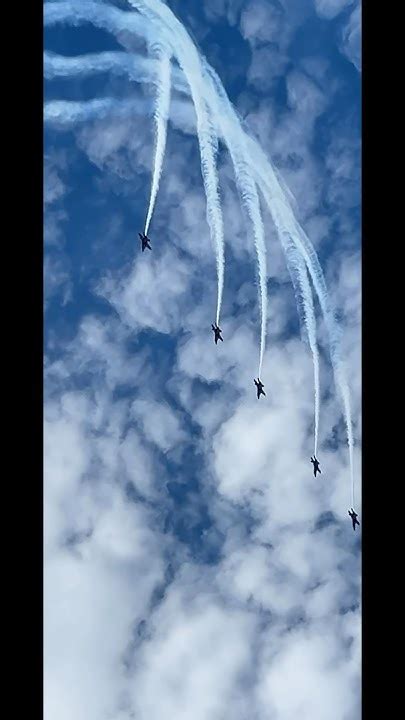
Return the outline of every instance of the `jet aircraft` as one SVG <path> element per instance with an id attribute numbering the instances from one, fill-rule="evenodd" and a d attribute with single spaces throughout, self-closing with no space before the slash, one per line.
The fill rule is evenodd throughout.
<path id="1" fill-rule="evenodd" d="M 359 525 L 361 525 L 360 524 L 357 518 L 358 516 L 358 515 L 354 510 L 352 507 L 351 510 L 348 511 L 349 517 L 350 515 L 352 522 L 354 532 L 355 530 L 356 524 Z"/>
<path id="2" fill-rule="evenodd" d="M 311 463 L 313 464 L 314 474 L 315 478 L 318 471 L 320 474 L 321 472 L 319 465 L 319 462 L 314 455 L 313 459 L 311 455 Z"/>
<path id="3" fill-rule="evenodd" d="M 142 233 L 138 233 L 141 240 L 142 246 L 142 251 L 143 253 L 146 248 L 146 247 L 151 250 L 150 240 L 146 235 Z"/>
<path id="4" fill-rule="evenodd" d="M 266 396 L 266 394 L 263 389 L 264 386 L 258 377 L 257 381 L 255 378 L 254 380 L 257 390 L 257 398 L 259 399 L 261 394 L 265 396 Z"/>
<path id="5" fill-rule="evenodd" d="M 214 333 L 214 338 L 216 346 L 219 339 L 220 340 L 223 342 L 223 339 L 221 335 L 222 330 L 219 327 L 216 323 L 211 326 Z"/>

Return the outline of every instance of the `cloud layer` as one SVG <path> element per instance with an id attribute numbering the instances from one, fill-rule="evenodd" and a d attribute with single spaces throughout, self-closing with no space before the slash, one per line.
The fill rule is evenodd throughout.
<path id="1" fill-rule="evenodd" d="M 176 123 L 169 130 L 165 168 L 152 225 L 153 253 L 141 255 L 135 237 L 148 200 L 153 143 L 152 118 L 141 114 L 92 119 L 61 134 L 50 128 L 46 138 L 45 213 L 48 260 L 45 281 L 47 291 L 45 385 L 45 719 L 71 720 L 157 720 L 161 718 L 212 720 L 355 720 L 360 716 L 360 534 L 352 532 L 347 512 L 349 486 L 345 435 L 326 350 L 326 329 L 320 325 L 322 395 L 319 440 L 322 475 L 314 479 L 309 461 L 313 435 L 312 365 L 307 346 L 300 341 L 293 291 L 269 214 L 263 212 L 269 271 L 269 340 L 262 368 L 268 397 L 257 402 L 253 382 L 259 332 L 254 262 L 229 160 L 220 151 L 219 170 L 228 261 L 223 310 L 224 343 L 215 348 L 210 331 L 216 300 L 215 260 L 209 236 L 196 140 Z M 265 149 L 277 158 L 279 171 L 294 193 L 301 220 L 320 252 L 334 305 L 339 308 L 344 329 L 342 344 L 350 380 L 356 441 L 355 468 L 360 472 L 361 406 L 360 345 L 361 294 L 356 189 L 358 185 L 358 137 L 349 116 L 335 118 L 342 80 L 324 56 L 292 60 L 291 44 L 304 20 L 286 3 L 254 2 L 207 4 L 195 14 L 202 31 L 228 22 L 250 48 L 251 64 L 243 89 L 236 94 L 236 106 Z M 108 94 L 120 91 L 122 100 L 135 99 L 134 84 L 108 77 Z M 285 104 L 272 95 L 278 76 L 285 82 Z M 316 12 L 332 14 L 338 3 L 316 3 Z M 272 57 L 271 83 L 259 69 Z M 61 84 L 57 98 L 67 99 L 67 84 Z M 138 96 L 152 108 L 152 94 Z M 96 40 L 89 34 L 89 50 Z"/>

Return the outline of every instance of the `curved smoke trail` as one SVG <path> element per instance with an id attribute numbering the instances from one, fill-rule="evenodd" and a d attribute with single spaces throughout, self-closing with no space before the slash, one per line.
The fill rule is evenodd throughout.
<path id="1" fill-rule="evenodd" d="M 354 495 L 354 473 L 353 450 L 354 445 L 349 390 L 340 353 L 340 335 L 334 312 L 331 306 L 322 270 L 315 251 L 309 239 L 297 221 L 289 203 L 288 198 L 279 180 L 273 167 L 258 143 L 243 132 L 251 158 L 251 168 L 261 189 L 274 222 L 281 243 L 287 235 L 304 260 L 320 303 L 329 337 L 330 354 L 336 386 L 341 396 L 347 435 L 352 491 L 352 500 Z M 316 323 L 311 290 L 307 277 L 300 271 L 297 278 L 301 288 L 309 342 L 313 356 L 315 391 L 315 446 L 317 443 L 319 408 L 319 356 L 316 341 Z M 224 105 L 231 108 L 235 118 L 234 131 L 244 132 L 237 115 L 227 96 L 220 80 L 214 71 L 207 65 L 208 75 L 214 90 L 213 95 L 219 97 Z"/>
<path id="2" fill-rule="evenodd" d="M 350 394 L 343 363 L 340 353 L 340 331 L 337 324 L 334 312 L 331 306 L 322 270 L 314 249 L 304 231 L 299 225 L 285 199 L 276 196 L 272 184 L 268 182 L 271 177 L 270 172 L 262 187 L 263 193 L 270 192 L 267 202 L 280 238 L 284 231 L 288 233 L 296 248 L 304 259 L 319 300 L 329 338 L 329 349 L 336 387 L 341 397 L 343 412 L 347 435 L 352 493 L 352 500 L 354 495 L 354 461 L 353 454 L 354 442 L 352 424 L 350 400 Z M 282 191 L 279 184 L 276 192 Z"/>
<path id="3" fill-rule="evenodd" d="M 276 226 L 280 239 L 289 237 L 295 248 L 304 260 L 320 303 L 329 337 L 331 358 L 336 384 L 342 400 L 349 448 L 350 466 L 352 485 L 352 502 L 354 506 L 353 437 L 349 390 L 342 361 L 340 355 L 339 329 L 329 299 L 321 267 L 313 247 L 308 238 L 296 219 L 286 196 L 285 187 L 277 176 L 273 167 L 256 141 L 245 132 L 244 135 L 249 154 L 251 171 L 264 196 Z M 217 104 L 215 89 L 209 88 L 207 82 L 205 90 L 208 105 L 212 110 L 213 103 Z M 177 77 L 175 83 L 178 90 L 186 92 L 184 85 Z M 138 23 L 137 32 L 144 36 L 148 36 L 148 31 L 144 26 L 140 28 Z M 313 314 L 307 300 L 307 314 L 310 318 Z M 113 32 L 117 32 L 117 22 L 115 17 L 116 26 L 108 28 Z M 301 290 L 304 299 L 306 294 L 301 280 Z M 58 3 L 59 8 L 62 5 L 70 5 L 67 3 Z M 308 292 L 307 297 L 312 300 L 312 296 Z M 71 20 L 66 15 L 63 20 Z M 159 23 L 159 33 L 163 31 Z M 100 27 L 102 21 L 96 22 Z M 304 277 L 301 272 L 300 277 Z"/>
<path id="4" fill-rule="evenodd" d="M 158 82 L 158 68 L 156 59 L 146 59 L 138 55 L 129 57 L 125 52 L 114 52 L 104 52 L 97 55 L 89 54 L 81 58 L 63 57 L 48 52 L 44 52 L 44 65 L 45 77 L 49 78 L 88 75 L 109 70 L 115 74 L 126 73 L 131 79 L 141 83 Z M 243 154 L 240 148 L 240 142 L 237 147 L 233 141 L 233 134 L 229 134 L 225 117 L 222 117 L 221 125 L 218 129 L 224 138 L 228 136 L 228 148 L 231 154 L 235 169 L 235 173 L 241 197 L 247 205 L 247 210 L 256 230 L 255 235 L 258 241 L 257 253 L 260 267 L 261 289 L 260 298 L 265 294 L 266 271 L 265 260 L 264 235 L 256 187 L 256 183 L 252 180 L 251 163 L 250 157 L 245 148 Z M 172 74 L 174 85 L 177 91 L 189 95 L 189 89 L 181 73 L 178 68 L 172 67 Z M 262 322 L 261 349 L 261 362 L 263 357 L 264 345 L 263 331 L 266 326 L 266 306 L 264 302 L 264 322 Z M 115 35 L 118 26 L 110 24 L 110 29 Z M 72 107 L 66 106 L 66 115 L 73 113 Z M 261 363 L 260 361 L 259 378 L 261 374 Z M 216 116 L 221 116 L 221 112 L 217 112 Z M 210 106 L 213 110 L 211 98 Z"/>
<path id="5" fill-rule="evenodd" d="M 68 128 L 74 124 L 96 120 L 113 115 L 116 117 L 129 118 L 134 115 L 142 117 L 148 116 L 152 117 L 154 108 L 150 100 L 143 98 L 123 99 L 107 98 L 82 101 L 63 101 L 55 100 L 46 102 L 44 108 L 44 120 L 47 125 L 62 128 Z M 189 116 L 190 104 L 178 99 L 174 99 L 171 104 L 176 114 L 177 125 L 185 132 L 194 134 L 193 119 Z"/>
<path id="6" fill-rule="evenodd" d="M 109 116 L 113 112 L 115 116 L 124 117 L 129 117 L 135 114 L 141 116 L 147 115 L 151 110 L 150 106 L 145 100 L 139 99 L 129 100 L 118 100 L 111 98 L 104 98 L 102 99 L 95 99 L 88 101 L 50 101 L 45 104 L 44 111 L 44 120 L 48 125 L 61 126 L 70 126 L 78 123 L 85 122 Z"/>
<path id="7" fill-rule="evenodd" d="M 171 71 L 171 59 L 164 47 L 157 45 L 157 53 L 159 69 L 158 74 L 156 103 L 154 115 L 154 119 L 156 131 L 156 142 L 153 173 L 149 205 L 145 225 L 144 234 L 147 236 L 155 204 L 161 176 L 165 151 L 167 134 L 167 125 L 170 107 L 171 81 L 170 75 Z"/>
<path id="8" fill-rule="evenodd" d="M 179 37 L 177 42 L 173 43 L 173 31 L 168 32 L 162 23 L 159 23 L 159 41 L 170 49 L 171 54 L 176 58 L 188 82 L 197 120 L 197 134 L 200 150 L 202 174 L 207 204 L 207 219 L 216 254 L 217 280 L 217 297 L 216 322 L 219 323 L 223 292 L 225 259 L 223 222 L 216 165 L 217 137 L 202 92 L 203 81 L 198 53 L 192 44 L 193 54 L 186 59 L 183 44 L 185 31 L 182 25 L 174 17 L 179 29 L 183 31 L 183 37 Z M 156 30 L 153 24 L 148 28 L 140 14 L 125 12 L 113 7 L 97 3 L 92 0 L 63 0 L 57 3 L 44 3 L 44 25 L 50 26 L 63 21 L 75 26 L 88 21 L 95 26 L 113 32 L 119 42 L 121 34 L 131 32 L 145 38 L 149 46 L 156 44 Z M 156 20 L 155 14 L 144 4 L 131 1 L 131 4 L 151 20 Z"/>
<path id="9" fill-rule="evenodd" d="M 163 39 L 169 35 L 171 38 L 169 46 L 185 75 L 188 82 L 197 120 L 197 133 L 200 149 L 202 176 L 205 189 L 207 204 L 207 218 L 216 251 L 217 276 L 218 280 L 216 320 L 219 325 L 223 292 L 225 259 L 223 222 L 219 191 L 219 184 L 216 166 L 216 157 L 218 145 L 218 139 L 208 111 L 207 105 L 203 95 L 203 80 L 199 55 L 194 45 L 189 43 L 189 37 L 182 25 L 165 5 L 147 0 L 129 0 L 129 3 L 150 20 L 160 19 L 159 27 L 163 26 Z M 173 35 L 177 38 L 173 42 Z"/>
<path id="10" fill-rule="evenodd" d="M 281 242 L 287 236 L 304 259 L 317 294 L 323 314 L 329 337 L 330 354 L 336 385 L 341 396 L 347 435 L 352 491 L 352 499 L 354 494 L 354 473 L 353 450 L 354 445 L 349 390 L 340 353 L 339 331 L 334 313 L 331 306 L 322 270 L 313 246 L 296 219 L 289 203 L 290 194 L 285 192 L 271 163 L 255 140 L 243 133 L 248 149 L 251 154 L 251 169 L 256 175 L 258 185 L 261 189 L 277 230 Z M 319 419 L 319 356 L 316 340 L 316 323 L 311 290 L 308 279 L 301 271 L 297 276 L 302 292 L 308 338 L 313 357 L 315 400 L 315 447 L 317 442 Z M 234 118 L 233 131 L 242 133 L 243 129 L 218 76 L 207 64 L 207 74 L 213 86 L 213 96 L 219 97 L 223 105 L 232 110 Z"/>
<path id="11" fill-rule="evenodd" d="M 315 398 L 315 456 L 317 451 L 319 419 L 319 363 L 316 339 L 316 323 L 311 291 L 306 272 L 306 268 L 301 256 L 297 251 L 288 234 L 280 230 L 279 234 L 286 257 L 287 264 L 296 293 L 298 310 L 301 298 L 303 306 L 303 320 L 313 358 Z M 150 82 L 150 76 L 157 73 L 154 60 L 146 60 L 142 58 L 134 58 L 130 64 L 122 53 L 104 53 L 100 57 L 86 56 L 81 64 L 75 59 L 45 54 L 45 72 L 47 77 L 62 76 L 71 76 L 79 72 L 83 74 L 86 70 L 90 73 L 108 68 L 108 64 L 112 63 L 112 72 L 127 72 L 132 77 L 137 78 L 138 82 Z M 69 119 L 83 120 L 84 109 L 82 104 L 73 103 L 58 103 L 55 112 L 54 107 L 55 103 L 47 103 L 46 108 L 46 120 L 56 114 L 59 120 L 63 110 L 65 115 L 65 122 Z M 187 92 L 187 88 L 181 75 L 174 73 L 177 91 Z M 245 165 L 243 172 L 248 174 L 248 178 L 244 177 L 242 182 L 246 182 L 246 187 L 252 184 L 252 169 Z M 132 110 L 134 101 L 121 102 L 117 109 L 123 114 L 127 103 L 129 114 Z M 238 154 L 233 142 L 228 141 L 230 150 L 233 154 L 234 162 Z M 87 103 L 88 111 L 88 117 L 94 117 L 94 110 L 93 103 Z M 267 204 L 271 205 L 268 192 L 263 184 L 264 198 Z M 111 109 L 115 101 L 104 102 L 106 108 Z M 225 126 L 220 129 L 225 134 L 229 134 L 229 128 Z M 278 229 L 281 224 L 277 222 Z M 180 101 L 176 100 L 175 105 Z"/>
<path id="12" fill-rule="evenodd" d="M 126 33 L 131 32 L 147 39 L 151 42 L 153 41 L 153 30 L 150 34 L 148 29 L 140 16 L 135 13 L 124 12 L 115 7 L 90 0 L 58 0 L 58 2 L 44 2 L 44 25 L 49 27 L 61 23 L 68 22 L 70 25 L 77 26 L 87 22 L 108 32 L 121 33 Z"/>
<path id="13" fill-rule="evenodd" d="M 62 56 L 49 51 L 44 51 L 44 75 L 46 79 L 74 77 L 78 78 L 106 72 L 118 75 L 127 75 L 129 79 L 139 84 L 158 83 L 160 68 L 157 58 L 145 58 L 137 54 L 130 54 L 120 51 L 105 51 L 95 54 L 90 53 L 80 56 Z M 183 93 L 187 93 L 188 88 L 179 69 L 172 67 L 171 72 L 176 89 L 181 88 Z"/>
<path id="14" fill-rule="evenodd" d="M 315 456 L 317 453 L 320 403 L 319 362 L 319 355 L 316 337 L 316 320 L 311 290 L 305 265 L 289 233 L 283 232 L 278 232 L 284 251 L 288 267 L 294 283 L 294 288 L 298 287 L 301 294 L 304 313 L 304 322 L 313 359 L 314 383 L 314 415 L 315 421 L 314 438 Z M 218 97 L 222 103 L 218 111 L 220 124 L 224 114 L 224 108 L 227 108 L 227 116 L 232 124 L 231 140 L 229 131 L 224 133 L 231 155 L 235 147 L 243 147 L 243 158 L 249 158 L 245 136 L 236 114 L 227 96 L 219 78 L 213 69 L 206 64 L 205 68 L 215 87 Z M 256 193 L 256 184 L 252 172 L 252 163 L 248 160 L 242 180 L 249 189 L 252 185 Z M 259 269 L 260 263 L 264 263 L 264 278 L 266 277 L 265 270 L 265 256 L 263 252 L 264 240 L 263 235 L 262 244 L 258 249 Z M 263 191 L 264 198 L 271 211 L 271 205 L 268 195 Z M 264 346 L 264 334 L 262 325 L 262 342 Z M 281 224 L 275 222 L 278 230 Z M 275 210 L 272 214 L 274 220 Z"/>
<path id="15" fill-rule="evenodd" d="M 264 232 L 257 189 L 248 172 L 248 159 L 242 136 L 238 142 L 228 143 L 228 134 L 222 133 L 231 155 L 240 193 L 253 225 L 254 240 L 258 258 L 261 317 L 261 333 L 259 363 L 259 378 L 261 374 L 264 352 L 267 320 L 266 249 L 264 239 Z M 209 67 L 205 60 L 201 58 L 188 33 L 167 6 L 157 0 L 129 0 L 130 4 L 153 21 L 157 19 L 176 37 L 174 47 L 182 49 L 181 55 L 177 52 L 177 56 L 189 82 L 193 100 L 195 105 L 193 90 L 194 80 L 190 83 L 196 69 L 197 70 L 202 96 L 198 92 L 198 102 L 207 107 L 206 99 L 204 94 L 206 83 L 203 82 L 202 71 Z M 224 101 L 224 106 L 228 119 L 232 118 L 232 107 L 228 100 L 229 107 Z M 224 119 L 220 114 L 219 123 Z M 200 111 L 196 108 L 197 118 Z M 228 101 L 225 91 L 224 95 Z"/>
<path id="16" fill-rule="evenodd" d="M 314 455 L 317 456 L 319 428 L 320 402 L 320 387 L 319 354 L 316 335 L 316 320 L 311 287 L 309 281 L 307 268 L 303 259 L 289 235 L 281 232 L 280 237 L 294 289 L 299 314 L 302 307 L 303 318 L 301 321 L 305 327 L 306 333 L 312 356 L 314 380 Z"/>
<path id="17" fill-rule="evenodd" d="M 233 165 L 238 188 L 253 227 L 253 234 L 258 263 L 259 289 L 259 295 L 261 315 L 261 328 L 258 378 L 262 376 L 262 366 L 265 348 L 267 321 L 267 280 L 266 249 L 263 224 L 256 184 L 252 177 L 250 166 L 250 161 L 243 133 L 235 133 L 235 118 L 232 106 L 223 88 L 218 86 L 218 96 L 222 103 L 217 114 L 219 126 L 222 132 L 222 136 L 228 148 Z M 203 57 L 203 66 L 205 73 L 210 75 L 216 86 L 217 75 Z M 234 132 L 229 132 L 230 127 Z"/>

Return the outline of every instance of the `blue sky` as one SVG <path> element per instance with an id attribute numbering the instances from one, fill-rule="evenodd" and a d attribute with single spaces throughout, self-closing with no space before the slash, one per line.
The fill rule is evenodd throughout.
<path id="1" fill-rule="evenodd" d="M 293 289 L 273 222 L 263 206 L 267 254 L 268 323 L 263 375 L 267 396 L 257 403 L 253 381 L 257 369 L 260 329 L 256 260 L 250 227 L 240 201 L 228 152 L 221 143 L 218 164 L 226 243 L 225 289 L 221 320 L 225 342 L 215 347 L 210 329 L 216 306 L 215 257 L 209 233 L 194 116 L 173 91 L 165 161 L 151 229 L 153 252 L 141 254 L 136 234 L 144 225 L 149 197 L 153 156 L 153 88 L 108 71 L 97 75 L 45 79 L 45 100 L 87 101 L 104 98 L 140 100 L 149 111 L 120 116 L 113 111 L 83 123 L 45 123 L 45 716 L 91 720 L 139 718 L 253 719 L 353 720 L 360 715 L 360 533 L 353 534 L 349 521 L 350 487 L 345 430 L 329 360 L 326 331 L 316 304 L 321 355 L 320 477 L 314 480 L 309 458 L 313 449 L 313 376 L 308 346 L 302 342 Z M 271 159 L 295 197 L 295 212 L 317 251 L 342 328 L 342 347 L 351 393 L 355 439 L 356 508 L 361 512 L 360 249 L 360 4 L 343 0 L 215 0 L 167 2 L 220 78 L 245 127 Z M 148 55 L 144 41 L 128 31 L 118 38 L 89 24 L 62 23 L 45 28 L 44 51 L 70 57 L 113 51 Z M 135 13 L 125 1 L 104 3 L 125 13 Z M 57 2 L 73 18 L 77 4 Z"/>

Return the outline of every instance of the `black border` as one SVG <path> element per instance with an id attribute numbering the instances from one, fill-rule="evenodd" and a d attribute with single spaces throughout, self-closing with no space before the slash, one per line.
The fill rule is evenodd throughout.
<path id="1" fill-rule="evenodd" d="M 3 166 L 3 272 L 3 317 L 8 332 L 4 333 L 3 357 L 6 352 L 11 372 L 6 374 L 4 383 L 8 401 L 7 411 L 3 413 L 6 440 L 3 444 L 3 469 L 2 483 L 4 491 L 2 501 L 4 558 L 9 573 L 3 572 L 3 597 L 7 597 L 9 607 L 3 619 L 5 630 L 10 632 L 7 648 L 2 649 L 6 675 L 5 697 L 9 696 L 15 715 L 23 717 L 43 717 L 43 4 L 41 0 L 24 3 L 9 3 L 2 9 L 7 12 L 3 22 L 3 47 L 9 38 L 7 50 L 3 54 L 3 120 L 5 124 L 2 147 L 6 162 Z"/>
<path id="2" fill-rule="evenodd" d="M 392 340 L 401 336 L 400 302 L 389 304 L 392 286 L 398 286 L 394 277 L 395 264 L 385 252 L 401 242 L 397 229 L 393 234 L 389 225 L 389 216 L 396 213 L 392 195 L 394 174 L 387 166 L 389 140 L 393 130 L 390 126 L 395 110 L 387 92 L 393 72 L 392 53 L 383 43 L 394 45 L 391 5 L 362 1 L 362 377 L 362 512 L 360 516 L 362 544 L 362 718 L 381 717 L 398 717 L 392 694 L 398 662 L 389 641 L 398 634 L 392 623 L 401 619 L 402 612 L 396 613 L 396 598 L 399 588 L 397 583 L 400 560 L 393 562 L 393 550 L 396 546 L 395 529 L 395 508 L 391 507 L 387 491 L 389 487 L 397 488 L 395 470 L 402 468 L 401 459 L 392 457 L 391 449 L 402 447 L 393 438 L 397 422 L 394 412 L 388 407 L 387 400 L 394 397 L 399 403 L 402 373 L 396 373 L 393 363 L 396 351 Z M 393 314 L 398 324 L 393 336 L 384 318 L 392 319 Z M 387 379 L 397 383 L 395 390 L 388 387 Z M 400 462 L 395 468 L 394 459 Z"/>

